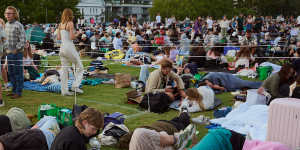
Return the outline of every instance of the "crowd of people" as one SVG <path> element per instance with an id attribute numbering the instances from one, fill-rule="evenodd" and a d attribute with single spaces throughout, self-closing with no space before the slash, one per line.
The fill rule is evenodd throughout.
<path id="1" fill-rule="evenodd" d="M 206 97 L 214 97 L 215 93 L 247 89 L 258 89 L 258 94 L 270 93 L 271 99 L 268 103 L 273 99 L 283 97 L 291 97 L 300 98 L 299 90 L 300 80 L 299 68 L 300 40 L 300 16 L 296 18 L 279 15 L 275 19 L 271 16 L 245 16 L 241 14 L 230 19 L 225 16 L 219 20 L 214 20 L 211 16 L 197 17 L 193 22 L 187 17 L 184 21 L 179 21 L 173 16 L 164 21 L 159 13 L 153 22 L 138 23 L 135 17 L 116 19 L 110 24 L 90 24 L 90 26 L 74 23 L 73 14 L 71 9 L 66 8 L 62 13 L 61 22 L 53 27 L 49 26 L 41 26 L 47 34 L 39 48 L 48 52 L 57 52 L 54 45 L 59 45 L 59 55 L 61 62 L 61 71 L 59 76 L 61 81 L 61 95 L 66 96 L 73 95 L 72 91 L 84 93 L 79 87 L 83 77 L 84 68 L 79 55 L 85 55 L 93 57 L 103 56 L 106 51 L 119 50 L 126 55 L 122 61 L 127 65 L 141 65 L 140 80 L 145 83 L 145 93 L 164 92 L 172 101 L 186 99 L 197 105 L 195 109 L 199 111 L 209 110 L 215 103 Z M 8 130 L 0 136 L 0 150 L 17 149 L 40 149 L 63 150 L 86 149 L 87 140 L 96 134 L 103 126 L 103 114 L 95 109 L 89 108 L 82 112 L 73 126 L 60 130 L 55 119 L 47 117 L 43 118 L 29 130 L 11 131 L 9 121 L 6 127 Z M 23 26 L 19 21 L 19 15 L 16 7 L 8 6 L 5 11 L 6 24 L 0 18 L 0 50 L 2 57 L 2 75 L 5 85 L 8 81 L 7 74 L 12 85 L 12 92 L 7 95 L 16 100 L 22 96 L 24 78 L 29 74 L 29 80 L 36 80 L 39 75 L 39 70 L 33 59 L 30 40 L 26 40 L 25 31 L 30 25 Z M 181 114 L 170 121 L 158 121 L 152 125 L 137 128 L 129 137 L 128 147 L 132 150 L 147 149 L 183 149 L 186 144 L 186 140 L 191 138 L 195 131 L 195 126 L 190 123 L 189 106 L 181 107 Z M 228 149 L 244 149 L 248 147 L 269 145 L 274 148 L 289 149 L 285 146 L 277 143 L 253 141 L 247 139 L 241 134 L 225 129 L 216 129 L 211 131 L 191 149 L 220 149 L 220 147 Z M 287 62 L 278 72 L 273 74 L 263 82 L 245 81 L 229 73 L 210 71 L 213 70 L 238 71 L 243 68 L 249 69 L 269 59 L 282 56 L 289 57 L 283 62 Z M 198 68 L 204 68 L 210 72 L 204 76 L 198 87 L 186 88 L 182 76 L 187 74 L 193 76 L 198 74 Z M 72 63 L 75 79 L 70 92 L 68 88 L 68 68 Z M 149 73 L 148 68 L 159 64 L 159 69 Z M 0 107 L 5 105 L 0 92 Z M 221 140 L 222 142 L 213 146 L 215 140 Z M 3 120 L 7 120 L 6 116 L 1 116 Z M 228 61 L 231 56 L 234 61 Z M 213 96 L 207 96 L 205 91 Z M 187 105 L 194 105 L 189 102 Z"/>

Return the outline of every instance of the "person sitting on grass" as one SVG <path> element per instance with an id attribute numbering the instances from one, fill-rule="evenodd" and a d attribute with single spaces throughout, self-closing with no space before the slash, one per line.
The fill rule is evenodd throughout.
<path id="1" fill-rule="evenodd" d="M 98 131 L 104 126 L 104 118 L 102 113 L 94 108 L 88 108 L 81 112 L 78 118 L 76 118 L 75 125 L 73 126 L 65 127 L 56 137 L 53 142 L 50 150 L 87 150 L 86 145 L 89 139 L 90 138 L 97 135 Z"/>
<path id="2" fill-rule="evenodd" d="M 279 72 L 275 73 L 270 76 L 263 82 L 262 86 L 258 89 L 258 93 L 260 94 L 264 94 L 265 91 L 269 93 L 271 95 L 271 99 L 287 97 L 289 96 L 289 87 L 294 81 L 295 70 L 294 69 L 292 65 L 288 64 L 287 64 L 283 66 Z"/>
<path id="3" fill-rule="evenodd" d="M 34 64 L 33 59 L 33 57 L 30 44 L 28 40 L 24 48 L 23 58 L 24 72 L 24 79 L 27 80 L 34 80 L 38 78 L 40 76 L 39 73 L 38 67 Z M 29 77 L 25 75 L 28 73 L 29 75 Z"/>
<path id="4" fill-rule="evenodd" d="M 254 57 L 252 55 L 249 47 L 242 47 L 240 51 L 237 54 L 235 60 L 235 68 L 237 69 L 239 67 L 245 68 L 249 68 L 251 60 L 252 61 L 254 61 Z"/>
<path id="5" fill-rule="evenodd" d="M 290 92 L 289 96 L 291 96 L 291 97 L 300 99 L 300 74 L 299 74 L 296 79 L 295 83 L 290 86 Z"/>
<path id="6" fill-rule="evenodd" d="M 150 73 L 150 75 L 146 83 L 146 87 L 145 91 L 146 93 L 157 92 L 164 92 L 169 96 L 171 100 L 175 100 L 175 98 L 176 94 L 180 94 L 181 98 L 185 98 L 186 96 L 185 92 L 184 91 L 184 84 L 182 80 L 177 74 L 172 71 L 173 66 L 171 60 L 167 59 L 164 59 L 160 61 L 160 65 L 161 65 L 160 69 L 158 69 Z M 170 81 L 174 81 L 176 85 L 175 86 L 169 85 L 168 87 L 168 83 L 172 82 Z M 173 89 L 176 89 L 173 87 L 176 87 L 177 91 Z"/>

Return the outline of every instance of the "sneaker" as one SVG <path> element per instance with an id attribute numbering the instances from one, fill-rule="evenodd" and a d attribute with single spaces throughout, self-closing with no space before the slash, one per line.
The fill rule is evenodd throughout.
<path id="1" fill-rule="evenodd" d="M 8 91 L 6 92 L 12 91 L 12 88 L 8 87 L 4 87 L 3 86 L 2 91 Z"/>
<path id="2" fill-rule="evenodd" d="M 193 118 L 190 120 L 194 123 L 202 125 L 209 125 L 209 122 L 210 118 L 208 117 L 206 117 L 202 115 L 199 116 L 195 118 Z"/>
<path id="3" fill-rule="evenodd" d="M 85 92 L 79 88 L 73 88 L 73 86 L 71 90 L 74 92 L 76 91 L 76 93 L 83 94 Z"/>
<path id="4" fill-rule="evenodd" d="M 196 126 L 193 124 L 191 124 L 184 129 L 185 130 L 178 132 L 180 133 L 175 133 L 175 138 L 177 138 L 177 141 L 175 145 L 174 145 L 177 150 L 183 150 L 186 146 L 187 145 L 189 140 L 191 140 L 193 136 L 196 132 Z"/>
<path id="5" fill-rule="evenodd" d="M 63 93 L 60 95 L 65 96 L 73 96 L 75 94 L 72 92 L 66 92 L 68 93 Z"/>
<path id="6" fill-rule="evenodd" d="M 242 92 L 238 90 L 230 93 L 234 96 L 242 94 L 240 93 Z"/>
<path id="7" fill-rule="evenodd" d="M 186 106 L 182 106 L 180 111 L 181 113 L 186 112 L 188 113 L 188 108 Z"/>
<path id="8" fill-rule="evenodd" d="M 0 100 L 0 107 L 6 106 L 5 105 L 3 100 Z"/>
<path id="9" fill-rule="evenodd" d="M 15 94 L 12 96 L 11 95 L 11 99 L 18 99 L 22 97 L 21 95 Z"/>

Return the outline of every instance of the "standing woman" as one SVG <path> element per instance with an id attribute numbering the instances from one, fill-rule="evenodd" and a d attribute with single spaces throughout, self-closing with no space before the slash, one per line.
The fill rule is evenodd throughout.
<path id="1" fill-rule="evenodd" d="M 58 31 L 58 35 L 56 39 L 61 40 L 62 44 L 61 44 L 59 56 L 60 56 L 62 68 L 61 85 L 61 93 L 63 96 L 68 95 L 74 95 L 68 91 L 68 68 L 65 66 L 69 66 L 71 62 L 75 67 L 74 73 L 75 77 L 75 80 L 72 86 L 71 90 L 79 93 L 83 93 L 83 92 L 79 87 L 83 77 L 83 66 L 80 59 L 79 54 L 76 50 L 75 46 L 72 40 L 73 40 L 80 34 L 78 33 L 74 34 L 73 15 L 73 13 L 71 9 L 67 8 L 66 9 L 65 8 L 61 17 L 61 23 L 59 24 Z"/>

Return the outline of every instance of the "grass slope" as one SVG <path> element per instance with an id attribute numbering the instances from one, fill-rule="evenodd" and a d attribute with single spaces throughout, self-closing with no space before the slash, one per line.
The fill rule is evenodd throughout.
<path id="1" fill-rule="evenodd" d="M 85 104 L 90 107 L 94 107 L 104 112 L 112 113 L 115 112 L 120 112 L 124 114 L 128 117 L 125 121 L 126 126 L 131 130 L 133 130 L 137 127 L 154 122 L 157 120 L 166 120 L 171 119 L 177 115 L 178 115 L 178 111 L 171 110 L 163 114 L 158 114 L 146 112 L 143 110 L 139 109 L 137 105 L 134 105 L 125 103 L 126 95 L 125 93 L 132 89 L 129 88 L 117 89 L 112 85 L 104 85 L 91 86 L 83 86 L 84 94 L 77 96 L 77 104 Z M 60 107 L 66 107 L 71 108 L 74 103 L 74 97 L 68 96 L 69 97 L 64 97 L 58 94 L 45 92 L 37 92 L 24 90 L 23 96 L 21 99 L 13 100 L 5 96 L 7 92 L 3 92 L 3 94 L 6 105 L 5 107 L 0 108 L 0 113 L 4 114 L 12 107 L 17 107 L 21 108 L 28 114 L 37 114 L 38 109 L 39 105 L 44 104 L 55 104 Z M 133 76 L 138 77 L 139 73 L 139 68 L 122 66 L 122 65 L 116 62 L 110 61 L 105 61 L 106 66 L 110 69 L 109 73 L 113 74 L 118 72 L 125 73 L 129 73 Z M 223 101 L 223 106 L 230 106 L 234 103 L 232 102 L 233 96 L 228 93 L 223 94 L 216 96 Z M 207 129 L 202 126 L 198 126 L 199 136 L 199 140 L 207 133 Z M 59 62 L 51 60 L 59 60 L 59 57 L 53 56 L 49 58 L 49 65 L 53 66 L 59 64 Z M 209 112 L 194 113 L 191 117 L 195 117 L 201 114 L 208 116 L 213 117 L 213 111 L 207 111 Z M 84 62 L 84 66 L 88 66 L 90 59 L 86 58 L 83 58 Z M 109 147 L 102 147 L 101 150 L 114 150 L 117 148 Z"/>

